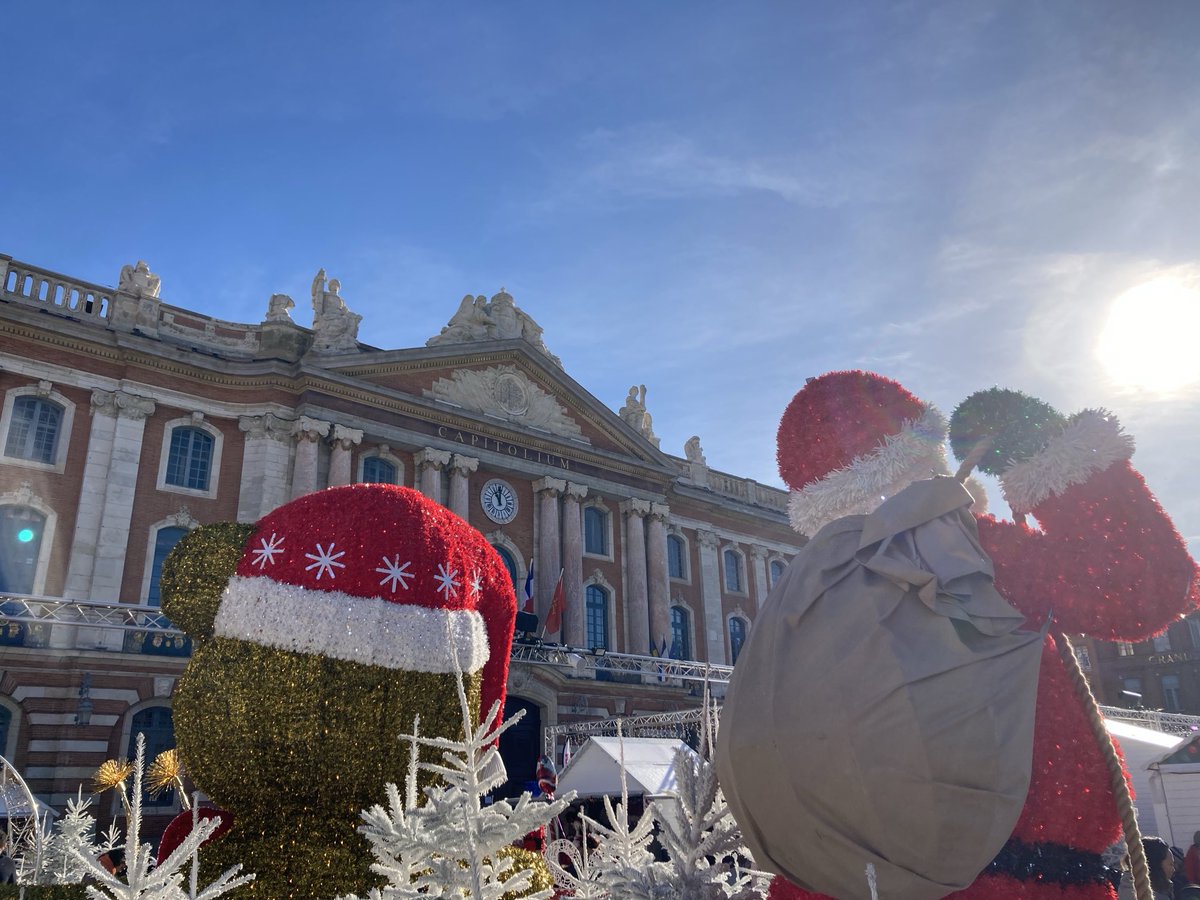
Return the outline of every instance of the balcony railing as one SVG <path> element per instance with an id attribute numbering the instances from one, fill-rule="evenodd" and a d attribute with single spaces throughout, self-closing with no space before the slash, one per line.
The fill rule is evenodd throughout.
<path id="1" fill-rule="evenodd" d="M 101 321 L 108 317 L 112 303 L 112 289 L 74 279 L 30 264 L 0 257 L 0 299 L 45 309 L 84 320 Z"/>

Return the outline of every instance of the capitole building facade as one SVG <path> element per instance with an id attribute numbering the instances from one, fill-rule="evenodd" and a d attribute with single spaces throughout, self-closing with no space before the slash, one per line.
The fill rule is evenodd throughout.
<path id="1" fill-rule="evenodd" d="M 565 371 L 543 341 L 540 326 L 505 293 L 464 299 L 442 332 L 416 348 L 385 350 L 360 342 L 360 320 L 322 269 L 312 285 L 313 327 L 291 321 L 292 298 L 275 294 L 259 324 L 225 322 L 163 302 L 158 277 L 142 262 L 124 267 L 113 289 L 0 256 L 0 750 L 41 799 L 60 810 L 105 758 L 129 756 L 134 733 L 145 733 L 150 751 L 173 746 L 170 706 L 173 688 L 187 661 L 191 643 L 157 613 L 161 563 L 178 538 L 200 524 L 222 521 L 252 522 L 290 499 L 329 486 L 372 480 L 407 485 L 442 503 L 482 532 L 508 565 L 521 603 L 529 564 L 534 562 L 537 611 L 543 623 L 561 570 L 565 599 L 560 632 L 519 643 L 509 672 L 509 707 L 527 712 L 504 754 L 515 784 L 531 779 L 545 728 L 575 721 L 678 711 L 698 704 L 697 682 L 660 675 L 643 658 L 658 656 L 719 666 L 732 665 L 764 598 L 802 541 L 786 524 L 786 492 L 708 467 L 697 437 L 677 457 L 658 447 L 642 386 L 633 388 L 618 412 L 606 407 Z M 605 669 L 605 655 L 635 667 Z"/>

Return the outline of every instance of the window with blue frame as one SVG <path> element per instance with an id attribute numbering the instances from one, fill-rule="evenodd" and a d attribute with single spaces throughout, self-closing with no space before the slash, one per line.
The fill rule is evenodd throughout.
<path id="1" fill-rule="evenodd" d="M 728 622 L 731 659 L 731 663 L 736 663 L 746 639 L 747 630 L 746 621 L 738 617 L 729 618 L 729 624 Z"/>
<path id="2" fill-rule="evenodd" d="M 188 533 L 188 529 L 181 527 L 166 527 L 159 529 L 156 535 L 154 546 L 150 579 L 146 600 L 147 605 L 154 606 L 160 606 L 160 586 L 162 565 L 167 556 L 181 538 Z"/>
<path id="3" fill-rule="evenodd" d="M 373 483 L 396 484 L 398 471 L 396 465 L 380 457 L 374 456 L 363 459 L 362 478 L 363 483 Z"/>
<path id="4" fill-rule="evenodd" d="M 602 587 L 595 585 L 589 585 L 586 590 L 586 633 L 588 649 L 609 649 L 609 601 L 608 592 Z"/>
<path id="5" fill-rule="evenodd" d="M 63 409 L 59 405 L 37 397 L 17 397 L 13 405 L 4 454 L 9 457 L 50 464 L 55 462 Z"/>
<path id="6" fill-rule="evenodd" d="M 774 586 L 782 576 L 785 570 L 785 564 L 779 560 L 772 560 L 770 564 L 770 578 L 771 586 Z"/>
<path id="7" fill-rule="evenodd" d="M 585 552 L 605 556 L 609 555 L 608 526 L 608 514 L 601 508 L 594 506 L 589 506 L 584 509 L 583 515 Z"/>
<path id="8" fill-rule="evenodd" d="M 725 570 L 725 589 L 730 592 L 743 592 L 741 557 L 734 550 L 725 550 L 723 555 Z"/>
<path id="9" fill-rule="evenodd" d="M 0 591 L 16 594 L 29 594 L 33 592 L 46 517 L 31 507 L 12 505 L 0 506 Z"/>
<path id="10" fill-rule="evenodd" d="M 686 546 L 684 540 L 677 535 L 667 535 L 667 550 L 669 577 L 683 579 L 687 578 L 686 557 Z"/>
<path id="11" fill-rule="evenodd" d="M 672 637 L 669 655 L 672 659 L 688 660 L 692 659 L 691 644 L 691 618 L 689 613 L 685 608 L 674 605 L 671 609 L 671 629 Z"/>
<path id="12" fill-rule="evenodd" d="M 171 436 L 165 482 L 170 485 L 205 491 L 209 490 L 214 444 L 214 439 L 210 434 L 199 428 L 181 426 L 173 429 Z"/>
<path id="13" fill-rule="evenodd" d="M 150 706 L 139 711 L 132 717 L 128 755 L 131 759 L 136 754 L 136 739 L 139 732 L 145 736 L 145 763 L 148 768 L 160 752 L 176 747 L 173 725 L 172 709 L 168 706 Z M 174 791 L 168 790 L 163 792 L 156 798 L 151 798 L 148 793 L 143 792 L 143 807 L 159 807 L 170 806 L 174 801 Z"/>

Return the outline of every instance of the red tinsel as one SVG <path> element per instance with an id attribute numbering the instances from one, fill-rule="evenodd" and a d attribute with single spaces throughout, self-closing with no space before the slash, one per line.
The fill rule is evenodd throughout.
<path id="1" fill-rule="evenodd" d="M 159 846 L 156 859 L 159 866 L 181 844 L 192 831 L 192 810 L 183 810 L 173 818 L 164 831 Z M 223 810 L 211 807 L 203 807 L 197 811 L 197 816 L 200 820 L 217 819 L 221 821 L 214 832 L 203 842 L 202 846 L 218 839 L 232 828 L 234 821 L 233 814 Z"/>
<path id="2" fill-rule="evenodd" d="M 478 531 L 443 506 L 409 488 L 380 484 L 356 484 L 331 488 L 300 497 L 261 518 L 248 542 L 236 574 L 247 577 L 264 576 L 313 591 L 336 590 L 360 597 L 378 597 L 395 602 L 433 608 L 478 610 L 483 618 L 491 653 L 483 670 L 481 715 L 486 715 L 495 701 L 503 705 L 517 602 L 511 580 L 498 554 Z M 323 568 L 316 562 L 318 550 L 337 554 L 336 561 Z M 402 576 L 388 579 L 388 565 L 405 565 Z M 453 588 L 446 590 L 445 573 L 455 574 Z M 479 585 L 472 585 L 473 572 L 479 576 Z"/>
<path id="3" fill-rule="evenodd" d="M 777 436 L 777 458 L 781 477 L 793 489 L 799 489 L 877 448 L 886 436 L 900 432 L 905 422 L 917 420 L 925 413 L 922 403 L 898 383 L 878 375 L 859 371 L 843 371 L 825 374 L 811 381 L 793 398 L 782 416 Z"/>
<path id="4" fill-rule="evenodd" d="M 1101 639 L 1142 640 L 1158 632 L 1197 605 L 1197 569 L 1177 531 L 1129 462 L 1120 462 L 1033 509 L 1042 531 L 985 516 L 979 519 L 981 542 L 995 565 L 995 586 L 1036 625 L 1053 614 L 1053 630 L 1088 634 Z M 1081 852 L 1098 854 L 1120 837 L 1120 823 L 1105 764 L 1088 725 L 1086 713 L 1057 654 L 1052 637 L 1047 639 L 1041 666 L 1030 791 L 1013 837 L 1031 844 L 1059 844 Z M 969 889 L 950 895 L 958 900 L 1059 900 L 1108 900 L 1116 891 L 1104 884 L 1062 885 L 984 873 Z M 769 900 L 815 900 L 820 897 L 775 878 Z"/>

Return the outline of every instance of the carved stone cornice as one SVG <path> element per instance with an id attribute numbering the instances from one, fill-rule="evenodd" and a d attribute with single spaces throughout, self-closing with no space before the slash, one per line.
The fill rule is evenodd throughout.
<path id="1" fill-rule="evenodd" d="M 563 497 L 573 500 L 577 503 L 582 501 L 588 495 L 588 486 L 572 482 L 567 482 Z"/>
<path id="2" fill-rule="evenodd" d="M 364 434 L 362 430 L 350 428 L 339 424 L 334 424 L 332 430 L 330 441 L 334 446 L 346 451 L 350 451 L 355 446 L 361 442 Z"/>
<path id="3" fill-rule="evenodd" d="M 294 420 L 280 418 L 272 413 L 266 413 L 259 416 L 242 416 L 238 418 L 239 429 L 246 433 L 249 439 L 270 439 L 281 442 L 286 442 L 293 436 Z"/>
<path id="4" fill-rule="evenodd" d="M 450 451 L 427 447 L 414 453 L 414 461 L 417 468 L 422 469 L 432 468 L 439 471 L 450 464 L 452 455 Z"/>
<path id="5" fill-rule="evenodd" d="M 696 533 L 698 542 L 702 548 L 706 549 L 715 550 L 720 546 L 720 539 L 716 532 L 704 529 L 698 529 Z"/>
<path id="6" fill-rule="evenodd" d="M 620 510 L 630 517 L 644 517 L 650 513 L 651 509 L 651 501 L 639 498 L 630 498 L 620 504 Z"/>
<path id="7" fill-rule="evenodd" d="M 316 442 L 329 435 L 332 423 L 314 419 L 306 416 L 302 416 L 293 423 L 292 432 L 298 442 Z"/>
<path id="8" fill-rule="evenodd" d="M 552 497 L 556 497 L 562 494 L 566 490 L 567 482 L 563 479 L 557 479 L 546 476 L 533 482 L 533 488 L 536 494 L 547 494 Z"/>
<path id="9" fill-rule="evenodd" d="M 423 395 L 428 398 L 454 404 L 467 410 L 486 414 L 509 422 L 540 429 L 561 436 L 587 441 L 581 429 L 555 397 L 530 380 L 528 376 L 514 365 L 499 365 L 480 370 L 461 368 L 454 371 L 449 378 L 439 378 Z"/>
<path id="10" fill-rule="evenodd" d="M 461 454 L 453 454 L 449 467 L 452 472 L 459 472 L 465 475 L 478 471 L 479 459 Z"/>

